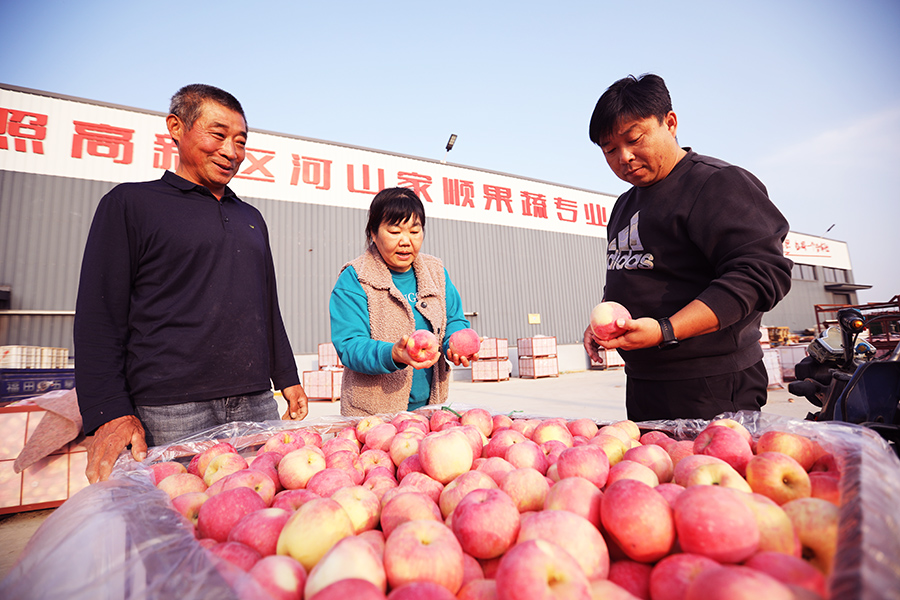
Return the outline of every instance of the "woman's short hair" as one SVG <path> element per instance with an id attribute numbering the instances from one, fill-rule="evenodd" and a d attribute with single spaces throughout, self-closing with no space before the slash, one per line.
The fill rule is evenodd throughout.
<path id="1" fill-rule="evenodd" d="M 369 210 L 366 228 L 366 238 L 368 242 L 376 235 L 379 228 L 382 224 L 395 225 L 400 224 L 408 220 L 417 221 L 424 230 L 425 224 L 425 213 L 423 204 L 414 191 L 408 188 L 400 187 L 395 187 L 382 190 L 373 198 Z"/>

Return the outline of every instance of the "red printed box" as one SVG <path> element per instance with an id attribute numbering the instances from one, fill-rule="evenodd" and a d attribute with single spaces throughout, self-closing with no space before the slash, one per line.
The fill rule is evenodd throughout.
<path id="1" fill-rule="evenodd" d="M 321 369 L 316 371 L 307 371 L 303 372 L 303 387 L 306 394 L 309 399 L 324 399 L 335 401 L 340 397 L 342 376 L 343 369 Z"/>
<path id="2" fill-rule="evenodd" d="M 557 356 L 550 357 L 519 357 L 519 378 L 526 378 L 557 377 L 559 374 Z"/>
<path id="3" fill-rule="evenodd" d="M 490 359 L 508 359 L 508 339 L 488 338 L 484 338 L 479 351 L 479 360 Z"/>
<path id="4" fill-rule="evenodd" d="M 510 364 L 508 359 L 480 359 L 471 363 L 472 373 L 472 381 L 501 381 L 508 380 L 510 376 Z"/>
<path id="5" fill-rule="evenodd" d="M 333 344 L 329 342 L 330 343 L 323 343 L 318 345 L 318 366 L 320 370 L 326 367 L 343 367 L 339 357 Z"/>
<path id="6" fill-rule="evenodd" d="M 539 336 L 541 337 L 519 338 L 517 344 L 518 355 L 521 357 L 525 356 L 530 357 L 543 357 L 556 356 L 557 352 L 557 345 L 556 338 L 552 336 Z"/>

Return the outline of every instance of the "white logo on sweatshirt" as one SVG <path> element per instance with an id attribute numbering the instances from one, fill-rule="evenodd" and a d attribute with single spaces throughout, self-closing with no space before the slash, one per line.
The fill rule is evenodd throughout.
<path id="1" fill-rule="evenodd" d="M 619 231 L 617 236 L 609 242 L 607 253 L 607 270 L 616 270 L 653 269 L 653 254 L 643 252 L 644 248 L 640 238 L 639 229 L 639 210 L 632 217 L 628 226 Z"/>

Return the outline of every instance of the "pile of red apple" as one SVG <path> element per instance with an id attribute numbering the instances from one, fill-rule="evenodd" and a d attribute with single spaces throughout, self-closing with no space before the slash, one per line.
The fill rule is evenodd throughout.
<path id="1" fill-rule="evenodd" d="M 366 417 L 324 436 L 309 428 L 276 433 L 248 459 L 223 441 L 194 456 L 188 467 L 174 460 L 151 466 L 154 483 L 171 497 L 174 508 L 192 522 L 200 544 L 223 560 L 217 562 L 241 599 L 262 598 L 321 600 L 414 599 L 514 600 L 559 599 L 825 599 L 837 545 L 840 474 L 834 455 L 806 436 L 784 431 L 768 431 L 755 440 L 739 422 L 729 419 L 712 421 L 694 440 L 676 441 L 660 430 L 641 433 L 635 422 L 622 421 L 601 427 L 589 419 L 514 419 L 475 407 L 460 414 L 447 410 Z"/>

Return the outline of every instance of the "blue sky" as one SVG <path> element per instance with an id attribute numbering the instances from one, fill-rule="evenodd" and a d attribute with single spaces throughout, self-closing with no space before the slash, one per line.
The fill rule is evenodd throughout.
<path id="1" fill-rule="evenodd" d="M 680 144 L 750 169 L 767 185 L 771 196 L 796 231 L 848 242 L 857 282 L 875 286 L 859 294 L 862 301 L 883 301 L 900 292 L 900 58 L 900 3 L 893 1 L 706 1 L 622 3 L 603 2 L 463 1 L 449 2 L 294 1 L 142 3 L 99 1 L 0 0 L 6 25 L 0 40 L 0 83 L 165 112 L 172 92 L 185 83 L 204 82 L 232 91 L 243 103 L 251 127 L 440 160 L 450 132 L 460 136 L 447 161 L 616 194 L 628 186 L 613 176 L 587 137 L 587 123 L 596 100 L 609 84 L 624 75 L 654 72 L 666 78 L 678 116 Z"/>

